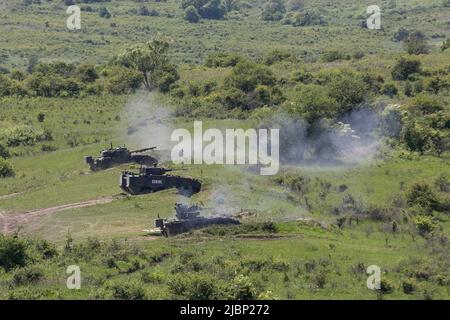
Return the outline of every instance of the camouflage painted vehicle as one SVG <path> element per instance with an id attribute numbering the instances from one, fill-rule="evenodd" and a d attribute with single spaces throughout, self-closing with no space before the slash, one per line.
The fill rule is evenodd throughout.
<path id="1" fill-rule="evenodd" d="M 143 152 L 150 151 L 156 149 L 156 147 L 147 148 L 136 150 L 130 151 L 125 147 L 121 147 L 113 148 L 111 144 L 111 148 L 101 151 L 100 157 L 94 158 L 91 156 L 85 156 L 85 163 L 89 165 L 91 170 L 94 171 L 102 170 L 118 165 L 126 163 L 137 163 L 143 165 L 154 165 L 158 163 L 157 159 L 148 155 L 144 155 L 138 154 Z"/>
<path id="2" fill-rule="evenodd" d="M 155 220 L 155 227 L 166 237 L 173 236 L 190 231 L 190 230 L 199 229 L 214 225 L 237 225 L 241 223 L 237 220 L 226 216 L 200 216 L 200 207 L 196 205 L 192 206 L 188 206 L 178 203 L 175 205 L 176 215 L 176 219 L 163 219 L 159 218 Z"/>
<path id="3" fill-rule="evenodd" d="M 120 188 L 127 193 L 134 195 L 155 192 L 166 189 L 175 188 L 187 196 L 197 193 L 201 190 L 201 182 L 193 178 L 168 175 L 165 174 L 173 170 L 156 167 L 141 167 L 139 174 L 128 171 L 121 172 L 120 181 Z"/>

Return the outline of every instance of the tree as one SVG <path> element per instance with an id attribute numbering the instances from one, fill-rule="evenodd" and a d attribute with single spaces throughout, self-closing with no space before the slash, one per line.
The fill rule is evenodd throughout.
<path id="1" fill-rule="evenodd" d="M 202 18 L 209 19 L 222 19 L 226 12 L 226 10 L 221 0 L 182 0 L 182 7 L 185 11 L 190 5 L 194 7 Z"/>
<path id="2" fill-rule="evenodd" d="M 168 52 L 169 48 L 169 43 L 165 40 L 160 38 L 156 38 L 146 43 L 135 45 L 126 49 L 118 58 L 119 62 L 125 67 L 129 67 L 140 72 L 142 74 L 145 87 L 150 90 L 157 86 L 158 77 L 161 77 L 163 71 L 169 69 L 170 63 Z M 172 73 L 175 68 L 171 68 Z"/>
<path id="3" fill-rule="evenodd" d="M 423 33 L 419 31 L 415 31 L 415 32 L 410 33 L 404 42 L 404 47 L 408 54 L 416 55 L 428 53 L 426 37 Z"/>
<path id="4" fill-rule="evenodd" d="M 262 20 L 281 20 L 286 12 L 286 8 L 281 0 L 270 0 L 265 3 L 265 4 L 263 8 L 262 15 Z"/>
<path id="5" fill-rule="evenodd" d="M 186 20 L 190 22 L 191 23 L 196 23 L 200 20 L 200 16 L 197 10 L 194 6 L 191 5 L 185 9 L 184 18 Z"/>
<path id="6" fill-rule="evenodd" d="M 407 80 L 410 75 L 417 73 L 421 73 L 421 62 L 417 60 L 413 59 L 408 59 L 403 57 L 399 59 L 399 60 L 393 68 L 391 72 L 392 76 L 394 80 Z"/>
<path id="7" fill-rule="evenodd" d="M 275 81 L 275 77 L 271 70 L 264 66 L 259 65 L 253 62 L 247 61 L 240 61 L 233 69 L 230 76 L 227 77 L 225 81 L 228 86 L 231 86 L 241 90 L 247 93 L 254 90 L 258 85 L 265 85 L 270 86 L 274 85 Z"/>
<path id="8" fill-rule="evenodd" d="M 336 101 L 327 94 L 322 86 L 311 84 L 303 87 L 301 91 L 295 95 L 294 99 L 287 104 L 287 109 L 291 115 L 298 116 L 306 121 L 310 124 L 312 124 L 321 119 L 331 117 L 335 115 L 337 107 Z"/>

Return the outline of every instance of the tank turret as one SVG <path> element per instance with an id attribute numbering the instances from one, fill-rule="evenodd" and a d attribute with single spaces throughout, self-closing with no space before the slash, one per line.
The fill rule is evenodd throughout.
<path id="1" fill-rule="evenodd" d="M 233 218 L 228 216 L 200 216 L 201 207 L 197 205 L 190 206 L 179 203 L 175 204 L 176 215 L 176 219 L 163 219 L 158 217 L 155 221 L 154 225 L 161 234 L 167 237 L 176 235 L 187 232 L 191 230 L 203 228 L 214 225 L 235 225 L 240 224 L 239 220 Z"/>
<path id="2" fill-rule="evenodd" d="M 128 163 L 137 163 L 143 165 L 154 165 L 158 163 L 157 159 L 148 155 L 137 154 L 142 153 L 148 151 L 156 149 L 156 147 L 147 148 L 136 150 L 131 151 L 125 147 L 120 147 L 115 148 L 111 145 L 110 149 L 105 149 L 101 151 L 100 156 L 96 158 L 89 156 L 85 157 L 85 163 L 91 167 L 89 168 L 93 171 L 103 170 L 117 165 Z"/>

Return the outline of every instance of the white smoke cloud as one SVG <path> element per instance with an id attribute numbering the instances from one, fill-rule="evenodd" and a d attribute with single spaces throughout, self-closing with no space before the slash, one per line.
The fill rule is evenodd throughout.
<path id="1" fill-rule="evenodd" d="M 158 98 L 157 93 L 139 92 L 127 102 L 121 116 L 123 128 L 126 138 L 126 143 L 135 148 L 139 148 L 157 147 L 157 151 L 160 156 L 160 161 L 170 160 L 170 151 L 175 144 L 169 140 L 173 129 L 171 121 L 171 111 L 170 107 L 162 103 Z"/>

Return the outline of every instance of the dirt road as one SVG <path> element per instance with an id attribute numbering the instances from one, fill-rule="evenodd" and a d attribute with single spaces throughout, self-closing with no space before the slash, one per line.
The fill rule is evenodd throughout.
<path id="1" fill-rule="evenodd" d="M 15 232 L 20 226 L 30 222 L 31 220 L 58 212 L 71 209 L 82 208 L 102 204 L 108 203 L 112 202 L 114 198 L 111 196 L 103 197 L 92 200 L 81 202 L 63 205 L 41 209 L 34 210 L 23 213 L 8 213 L 0 210 L 0 227 L 1 233 L 5 234 L 9 234 Z"/>

